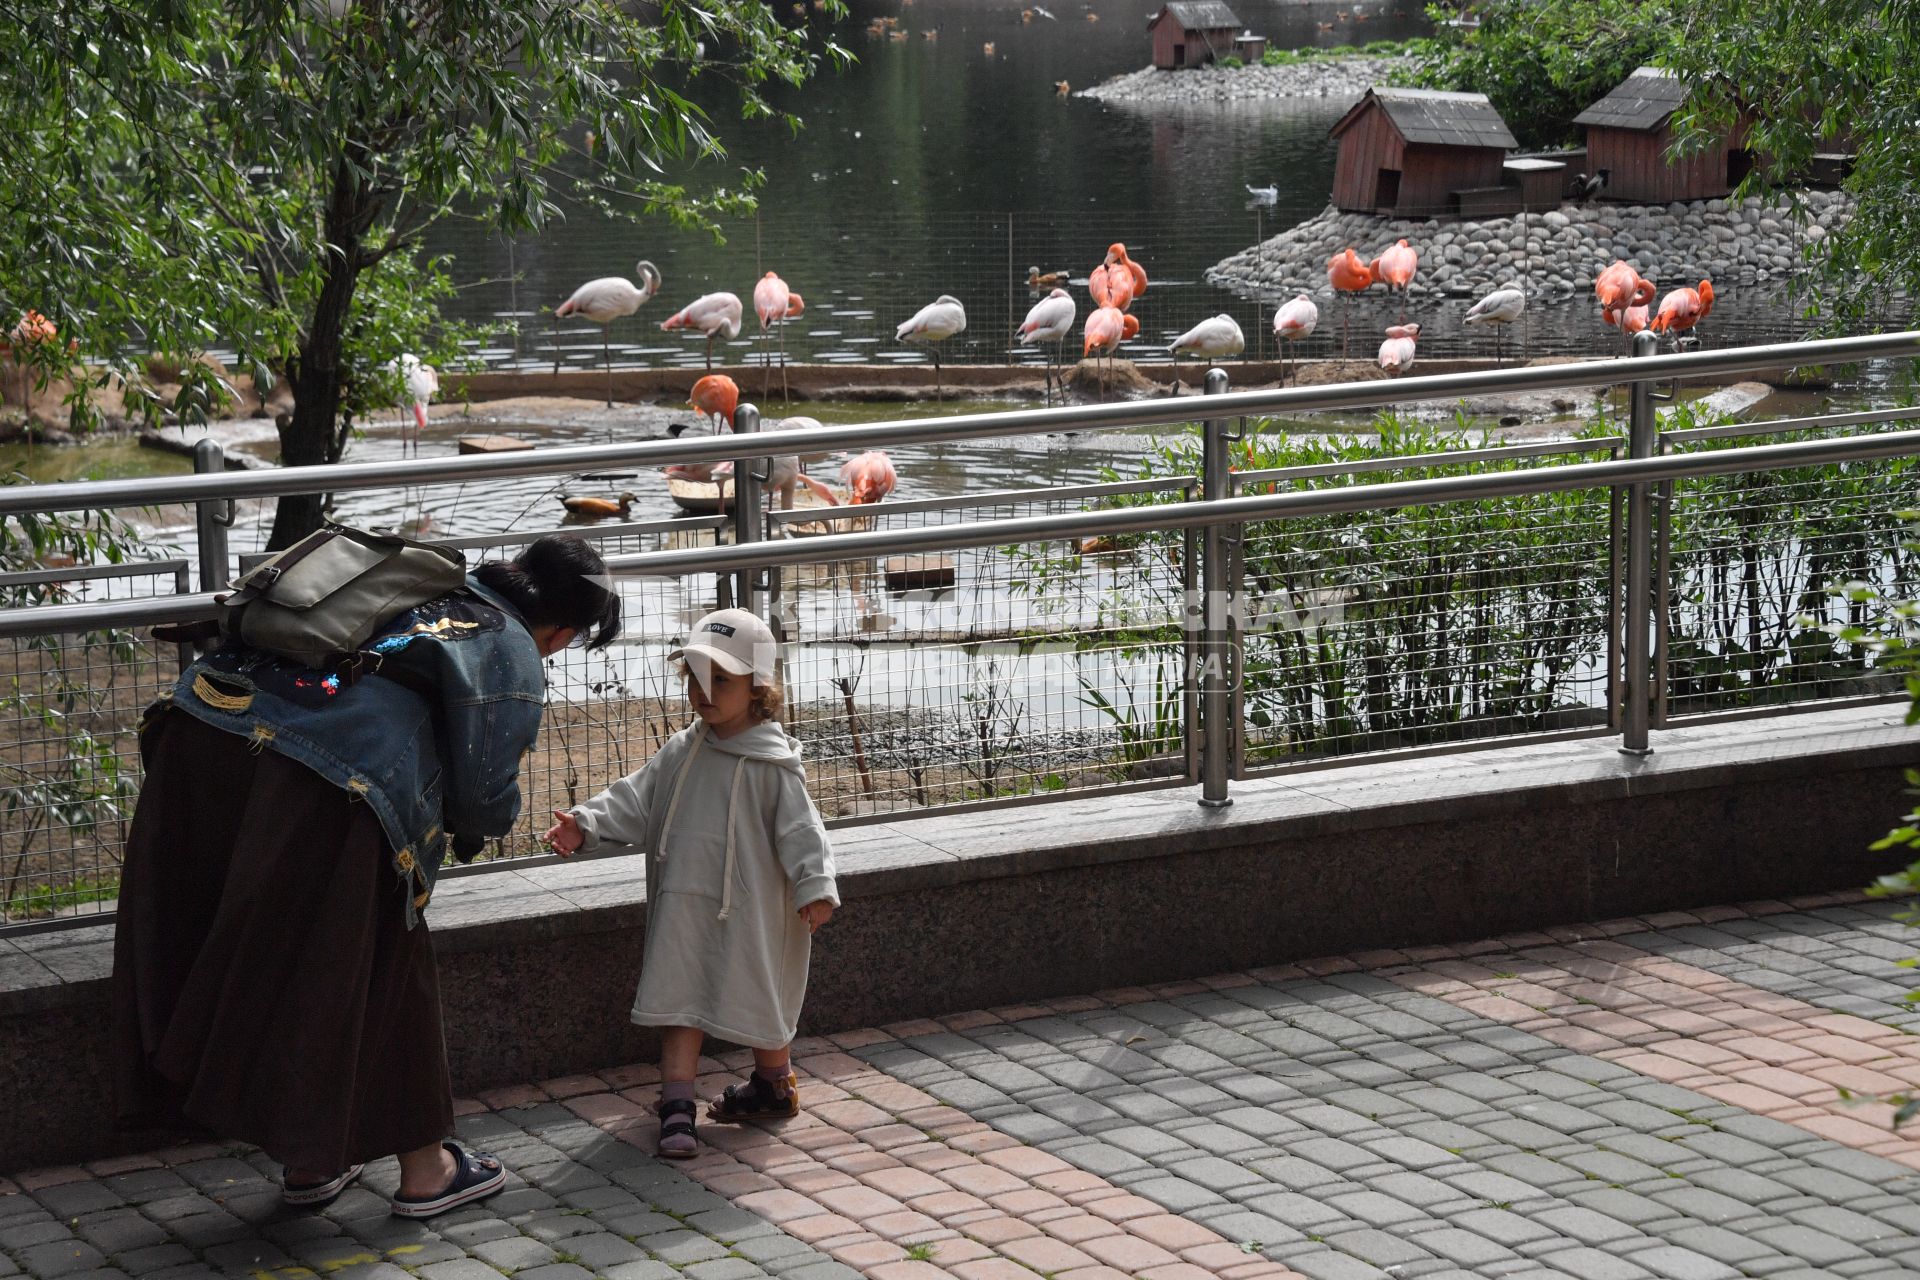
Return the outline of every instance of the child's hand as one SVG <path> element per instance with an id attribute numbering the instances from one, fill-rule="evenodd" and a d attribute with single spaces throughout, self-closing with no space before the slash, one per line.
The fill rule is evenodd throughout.
<path id="1" fill-rule="evenodd" d="M 584 836 L 575 817 L 565 811 L 553 811 L 557 822 L 544 833 L 544 840 L 556 854 L 564 858 L 579 850 L 584 842 Z"/>
<path id="2" fill-rule="evenodd" d="M 808 926 L 810 934 L 829 921 L 833 913 L 834 908 L 832 903 L 825 899 L 819 899 L 800 908 L 798 914 Z"/>

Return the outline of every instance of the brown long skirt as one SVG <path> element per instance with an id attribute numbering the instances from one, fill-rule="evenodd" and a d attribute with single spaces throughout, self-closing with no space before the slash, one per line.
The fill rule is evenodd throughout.
<path id="1" fill-rule="evenodd" d="M 424 1146 L 451 1134 L 453 1119 L 434 954 L 425 922 L 407 930 L 389 844 L 372 809 L 300 764 L 174 709 L 161 714 L 143 743 L 148 767 L 126 851 L 118 918 L 113 985 L 116 1111 L 123 1127 L 187 1129 L 254 1144 L 287 1165 L 317 1173 Z"/>

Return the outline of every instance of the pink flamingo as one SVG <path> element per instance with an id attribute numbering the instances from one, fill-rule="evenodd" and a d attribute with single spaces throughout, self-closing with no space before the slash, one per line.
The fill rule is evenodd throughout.
<path id="1" fill-rule="evenodd" d="M 774 272 L 768 271 L 755 286 L 753 293 L 754 308 L 764 337 L 770 327 L 800 316 L 804 310 L 804 301 L 800 295 L 791 291 L 785 282 Z M 784 359 L 784 327 L 779 334 L 783 392 L 783 401 L 789 397 Z M 763 383 L 763 396 L 770 387 L 770 367 L 762 365 L 766 370 L 766 377 Z"/>
<path id="2" fill-rule="evenodd" d="M 1683 286 L 1672 291 L 1663 298 L 1657 312 L 1648 327 L 1653 331 L 1672 334 L 1677 342 L 1680 334 L 1692 328 L 1711 311 L 1715 296 L 1710 280 L 1702 279 L 1697 289 Z"/>
<path id="3" fill-rule="evenodd" d="M 1382 343 L 1378 355 L 1378 364 L 1391 376 L 1398 376 L 1412 367 L 1415 356 L 1415 341 L 1419 335 L 1421 326 L 1416 323 L 1391 326 L 1385 330 L 1386 340 Z"/>
<path id="4" fill-rule="evenodd" d="M 1401 296 L 1401 324 L 1405 323 L 1405 309 L 1408 291 L 1418 268 L 1418 253 L 1409 246 L 1407 239 L 1401 238 L 1369 264 L 1369 270 L 1376 280 L 1386 284 L 1391 292 L 1396 290 Z"/>
<path id="5" fill-rule="evenodd" d="M 689 396 L 689 403 L 706 419 L 718 419 L 715 430 L 730 430 L 739 399 L 739 388 L 733 379 L 723 374 L 708 374 L 695 382 Z"/>
<path id="6" fill-rule="evenodd" d="M 637 287 L 623 277 L 608 277 L 592 280 L 581 286 L 554 311 L 556 319 L 579 315 L 603 328 L 603 354 L 608 376 L 607 408 L 613 406 L 613 385 L 610 354 L 610 326 L 614 319 L 631 315 L 656 294 L 662 283 L 659 271 L 651 262 L 642 260 L 635 267 L 643 281 Z"/>
<path id="7" fill-rule="evenodd" d="M 897 484 L 897 474 L 889 456 L 883 451 L 874 450 L 857 455 L 846 462 L 841 469 L 841 479 L 850 487 L 850 504 L 857 505 L 879 503 L 892 493 Z"/>
<path id="8" fill-rule="evenodd" d="M 689 328 L 702 332 L 706 340 L 706 370 L 711 371 L 712 342 L 718 335 L 730 340 L 737 337 L 741 327 L 743 310 L 740 298 L 729 292 L 715 292 L 702 296 L 659 325 L 661 329 L 667 331 Z"/>
<path id="9" fill-rule="evenodd" d="M 1126 316 L 1116 307 L 1104 305 L 1097 308 L 1089 315 L 1083 330 L 1083 359 L 1089 356 L 1111 356 L 1125 338 Z M 1106 386 L 1102 381 L 1102 399 Z"/>
<path id="10" fill-rule="evenodd" d="M 1309 337 L 1317 326 L 1319 315 L 1317 306 L 1307 294 L 1302 293 L 1278 309 L 1274 315 L 1273 328 L 1276 339 L 1291 344 Z M 1297 371 L 1294 378 L 1297 383 Z"/>

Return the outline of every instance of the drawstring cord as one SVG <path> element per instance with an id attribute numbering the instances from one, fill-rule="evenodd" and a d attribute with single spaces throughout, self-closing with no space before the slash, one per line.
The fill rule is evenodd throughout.
<path id="1" fill-rule="evenodd" d="M 744 756 L 736 759 L 736 765 L 730 782 L 726 821 L 726 845 L 723 878 L 722 906 L 717 917 L 719 921 L 727 920 L 731 911 L 736 847 L 734 813 L 741 771 L 746 761 Z"/>
<path id="2" fill-rule="evenodd" d="M 666 842 L 688 773 L 705 740 L 705 730 L 693 735 L 692 744 L 677 776 L 665 817 L 656 842 L 655 856 L 660 861 L 666 861 Z"/>

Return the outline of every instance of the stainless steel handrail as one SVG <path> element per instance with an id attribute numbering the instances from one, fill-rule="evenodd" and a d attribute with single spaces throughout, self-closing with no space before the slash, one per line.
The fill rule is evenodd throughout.
<path id="1" fill-rule="evenodd" d="M 891 501 L 877 505 L 849 505 L 841 508 L 815 507 L 769 512 L 770 517 L 778 523 L 805 522 L 850 515 L 895 517 L 933 511 L 976 508 L 1036 501 L 1065 501 L 1087 498 L 1179 491 L 1196 482 L 1194 476 L 1173 476 L 1148 479 L 1067 486 L 973 492 L 945 497 Z"/>
<path id="2" fill-rule="evenodd" d="M 991 520 L 962 525 L 933 525 L 909 529 L 822 535 L 814 538 L 631 553 L 606 558 L 611 571 L 621 575 L 656 576 L 732 572 L 776 565 L 869 558 L 913 551 L 939 550 L 1191 528 L 1464 501 L 1910 455 L 1920 455 L 1920 429 L 1879 435 L 1753 446 L 1703 453 L 1663 455 L 1488 474 L 1444 477 L 1348 487 Z M 202 593 L 140 600 L 0 609 L 0 637 L 147 625 L 212 616 L 214 596 Z"/>
<path id="3" fill-rule="evenodd" d="M 1247 484 L 1437 466 L 1452 466 L 1527 457 L 1555 456 L 1578 453 L 1605 452 L 1625 443 L 1625 436 L 1608 436 L 1576 441 L 1557 441 L 1464 450 L 1453 450 L 1353 461 L 1234 472 L 1235 483 L 1243 488 Z"/>
<path id="4" fill-rule="evenodd" d="M 437 459 L 396 460 L 255 471 L 0 487 L 0 515 L 369 489 L 584 471 L 609 467 L 745 459 L 787 453 L 885 448 L 911 444 L 1194 422 L 1202 408 L 1193 400 L 1155 400 L 1089 406 L 1034 409 L 933 419 L 905 420 L 774 433 L 756 442 L 730 435 L 553 448 Z M 1888 334 L 1651 356 L 1628 364 L 1615 359 L 1306 387 L 1229 392 L 1203 407 L 1208 416 L 1284 415 L 1504 392 L 1610 384 L 1631 379 L 1686 378 L 1813 364 L 1847 363 L 1882 358 L 1920 358 L 1920 330 Z"/>
<path id="5" fill-rule="evenodd" d="M 1758 421 L 1717 426 L 1662 431 L 1662 440 L 1669 444 L 1719 438 L 1781 434 L 1794 431 L 1895 421 L 1904 421 L 1920 418 L 1920 405 L 1898 408 Z"/>

